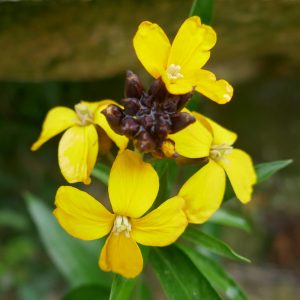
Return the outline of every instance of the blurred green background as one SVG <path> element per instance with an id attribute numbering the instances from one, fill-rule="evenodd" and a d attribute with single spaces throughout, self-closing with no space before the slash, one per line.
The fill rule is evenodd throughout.
<path id="1" fill-rule="evenodd" d="M 157 1 L 117 0 L 62 2 L 50 1 L 32 2 L 28 1 L 12 2 L 0 1 L 0 139 L 0 299 L 11 300 L 59 299 L 68 289 L 67 284 L 47 255 L 40 241 L 36 230 L 28 214 L 22 195 L 26 190 L 34 193 L 53 207 L 56 190 L 66 183 L 59 170 L 57 159 L 57 149 L 60 136 L 56 136 L 35 152 L 30 152 L 30 146 L 37 138 L 47 111 L 56 106 L 72 107 L 81 100 L 94 101 L 105 99 L 122 100 L 125 71 L 129 69 L 137 73 L 147 88 L 153 79 L 145 71 L 136 57 L 132 44 L 132 39 L 140 23 L 145 20 L 158 23 L 172 40 L 181 24 L 188 16 L 192 1 L 167 0 Z M 225 204 L 227 208 L 240 213 L 253 224 L 253 232 L 249 234 L 237 229 L 207 226 L 207 230 L 219 236 L 235 250 L 253 261 L 250 265 L 224 260 L 225 267 L 243 286 L 251 300 L 277 300 L 300 299 L 299 281 L 300 277 L 300 180 L 298 155 L 300 151 L 300 53 L 300 24 L 299 20 L 300 2 L 278 1 L 229 1 L 216 0 L 212 25 L 217 33 L 218 41 L 211 53 L 211 58 L 204 68 L 214 72 L 218 79 L 224 78 L 232 84 L 235 90 L 233 100 L 224 106 L 220 106 L 202 96 L 197 110 L 240 135 L 235 146 L 248 152 L 253 158 L 255 164 L 277 160 L 293 158 L 294 163 L 257 187 L 250 203 L 244 206 L 235 200 Z M 86 190 L 98 199 L 107 199 L 106 189 L 97 179 L 93 179 L 90 186 L 75 184 L 78 188 Z M 175 192 L 186 179 L 186 168 L 182 168 Z M 162 291 L 157 286 L 156 299 L 166 299 Z"/>

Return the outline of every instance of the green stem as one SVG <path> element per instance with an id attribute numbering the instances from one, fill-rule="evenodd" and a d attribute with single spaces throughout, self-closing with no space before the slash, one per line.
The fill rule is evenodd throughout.
<path id="1" fill-rule="evenodd" d="M 215 0 L 194 0 L 190 13 L 189 17 L 195 16 L 199 16 L 201 19 L 202 24 L 210 25 L 211 23 L 213 11 L 214 3 Z"/>

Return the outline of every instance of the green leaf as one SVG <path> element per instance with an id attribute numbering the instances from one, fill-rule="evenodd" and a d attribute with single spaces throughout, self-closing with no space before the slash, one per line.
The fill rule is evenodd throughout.
<path id="1" fill-rule="evenodd" d="M 154 300 L 154 299 L 150 290 L 146 283 L 146 281 L 141 274 L 138 279 L 133 291 L 131 295 L 130 300 Z"/>
<path id="2" fill-rule="evenodd" d="M 101 299 L 106 300 L 104 299 L 109 299 L 109 289 L 103 287 L 99 285 L 88 285 L 86 286 L 82 286 L 71 291 L 64 296 L 61 300 L 90 300 Z"/>
<path id="3" fill-rule="evenodd" d="M 224 209 L 221 208 L 217 210 L 207 222 L 209 222 L 224 225 L 235 227 L 243 229 L 248 232 L 252 231 L 251 230 L 251 227 L 247 220 L 237 214 L 234 213 Z"/>
<path id="4" fill-rule="evenodd" d="M 225 293 L 228 298 L 234 300 L 247 300 L 246 296 L 242 289 L 234 280 L 223 268 L 220 264 L 219 264 L 213 259 L 200 253 L 194 249 L 186 245 L 180 244 L 175 245 L 180 248 L 191 260 L 198 269 L 199 271 L 203 273 L 206 278 L 213 284 L 213 286 Z"/>
<path id="5" fill-rule="evenodd" d="M 134 278 L 126 278 L 119 274 L 115 274 L 111 289 L 110 297 L 109 300 L 125 300 L 129 299 L 131 293 L 138 278 L 138 276 Z M 139 245 L 140 248 L 142 253 L 144 265 L 145 265 L 146 261 L 147 261 L 150 248 L 147 246 Z"/>
<path id="6" fill-rule="evenodd" d="M 190 100 L 189 103 L 188 103 L 186 108 L 190 111 L 198 111 L 200 100 L 199 102 L 200 96 L 198 92 L 195 92 L 193 96 Z"/>
<path id="7" fill-rule="evenodd" d="M 236 253 L 227 245 L 225 243 L 210 235 L 201 231 L 195 227 L 189 224 L 186 229 L 184 233 L 180 236 L 184 239 L 191 242 L 201 246 L 216 254 L 229 258 L 249 262 L 249 260 L 248 259 L 241 256 Z"/>
<path id="8" fill-rule="evenodd" d="M 27 203 L 27 207 L 32 218 L 38 230 L 41 239 L 50 257 L 57 267 L 73 287 L 85 284 L 100 284 L 107 287 L 110 287 L 112 280 L 112 274 L 103 272 L 98 265 L 98 261 L 101 250 L 104 244 L 104 240 L 102 239 L 94 241 L 83 241 L 75 238 L 70 235 L 62 228 L 53 214 L 53 210 L 36 197 L 29 193 L 26 193 L 24 197 Z"/>
<path id="9" fill-rule="evenodd" d="M 290 159 L 291 160 L 286 160 L 276 161 L 268 163 L 263 163 L 255 166 L 255 170 L 257 174 L 257 184 L 265 180 L 278 171 L 283 168 L 289 165 L 294 161 Z"/>
<path id="10" fill-rule="evenodd" d="M 91 173 L 92 176 L 100 180 L 104 185 L 108 186 L 108 183 L 110 171 L 111 170 L 110 167 L 102 163 L 98 162 L 95 166 Z"/>
<path id="11" fill-rule="evenodd" d="M 281 169 L 287 166 L 293 162 L 293 160 L 289 159 L 291 160 L 273 161 L 275 162 L 264 163 L 257 165 L 254 167 L 257 175 L 257 180 L 256 184 L 260 183 L 265 180 L 269 178 L 272 175 Z M 225 194 L 223 200 L 223 202 L 225 202 L 232 199 L 236 196 L 234 191 L 228 178 L 227 177 L 226 183 L 226 187 Z"/>
<path id="12" fill-rule="evenodd" d="M 201 18 L 201 22 L 204 24 L 209 25 L 211 24 L 212 17 L 214 4 L 214 0 L 194 0 L 190 13 L 190 17 L 193 16 L 198 16 Z"/>
<path id="13" fill-rule="evenodd" d="M 154 247 L 150 250 L 149 259 L 150 263 L 154 270 L 169 300 L 197 300 L 202 299 L 217 300 L 221 300 L 221 298 L 208 281 L 199 271 L 185 254 L 172 244 L 171 246 L 158 248 Z"/>

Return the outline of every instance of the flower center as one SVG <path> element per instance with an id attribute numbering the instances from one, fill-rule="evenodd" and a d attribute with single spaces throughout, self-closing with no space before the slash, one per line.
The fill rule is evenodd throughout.
<path id="1" fill-rule="evenodd" d="M 166 71 L 168 75 L 169 79 L 176 79 L 185 77 L 183 75 L 179 73 L 181 69 L 181 66 L 175 66 L 175 64 L 171 64 L 167 70 Z"/>
<path id="2" fill-rule="evenodd" d="M 209 157 L 214 160 L 216 161 L 221 160 L 227 163 L 229 163 L 229 161 L 225 158 L 222 156 L 224 155 L 226 156 L 232 153 L 233 147 L 231 146 L 226 146 L 227 143 L 225 142 L 219 145 L 212 145 L 209 153 Z"/>
<path id="3" fill-rule="evenodd" d="M 115 219 L 113 229 L 112 231 L 115 235 L 119 235 L 120 232 L 124 231 L 126 237 L 130 237 L 131 225 L 130 221 L 129 221 L 128 217 L 119 215 L 117 215 Z"/>
<path id="4" fill-rule="evenodd" d="M 80 121 L 78 120 L 73 120 L 77 123 L 82 126 L 85 126 L 93 123 L 93 115 L 90 110 L 88 106 L 84 104 L 80 103 L 75 105 L 75 110 Z"/>

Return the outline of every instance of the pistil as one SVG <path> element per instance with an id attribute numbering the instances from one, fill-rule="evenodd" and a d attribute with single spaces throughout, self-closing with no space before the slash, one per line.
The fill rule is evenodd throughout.
<path id="1" fill-rule="evenodd" d="M 228 155 L 232 153 L 233 147 L 231 146 L 226 146 L 227 143 L 225 142 L 219 145 L 212 145 L 209 154 L 210 158 L 216 161 L 221 160 L 227 163 L 228 165 L 229 161 L 226 158 L 222 157 Z"/>
<path id="2" fill-rule="evenodd" d="M 86 126 L 93 123 L 93 115 L 90 110 L 88 106 L 84 104 L 80 103 L 75 105 L 75 110 L 77 114 L 77 115 L 80 120 L 74 120 L 76 123 L 82 126 Z"/>
<path id="3" fill-rule="evenodd" d="M 115 219 L 113 228 L 112 232 L 116 235 L 119 235 L 120 232 L 124 231 L 126 237 L 130 238 L 131 224 L 127 216 L 117 215 Z"/>

